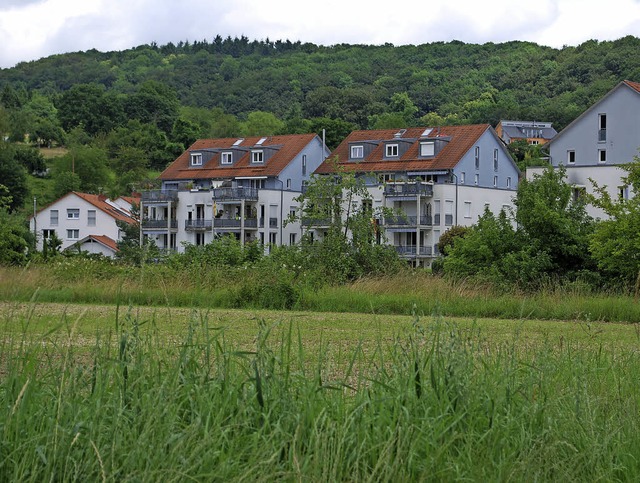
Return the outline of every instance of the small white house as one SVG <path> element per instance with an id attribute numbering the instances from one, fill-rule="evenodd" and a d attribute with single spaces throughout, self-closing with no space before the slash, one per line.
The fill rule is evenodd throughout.
<path id="1" fill-rule="evenodd" d="M 34 216 L 30 217 L 30 227 L 37 239 L 37 249 L 42 250 L 44 241 L 55 235 L 62 241 L 61 250 L 78 249 L 92 253 L 98 253 L 108 256 L 113 256 L 117 250 L 116 243 L 122 239 L 122 233 L 117 224 L 118 221 L 132 224 L 136 222 L 130 211 L 133 204 L 138 202 L 136 197 L 122 197 L 115 200 L 111 200 L 104 196 L 77 192 L 70 192 L 37 212 Z"/>

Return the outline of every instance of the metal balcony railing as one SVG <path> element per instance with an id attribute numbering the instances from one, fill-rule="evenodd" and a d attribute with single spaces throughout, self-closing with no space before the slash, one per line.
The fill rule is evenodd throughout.
<path id="1" fill-rule="evenodd" d="M 407 245 L 403 246 L 399 245 L 396 245 L 395 248 L 400 256 L 408 257 L 425 256 L 432 256 L 433 251 L 431 246 L 423 246 Z"/>
<path id="2" fill-rule="evenodd" d="M 241 200 L 258 201 L 258 189 L 252 188 L 239 187 L 237 188 L 216 188 L 212 190 L 213 200 L 220 202 L 231 201 L 239 201 Z"/>
<path id="3" fill-rule="evenodd" d="M 212 226 L 212 219 L 194 219 L 190 220 L 185 220 L 185 231 L 202 231 L 211 230 Z"/>
<path id="4" fill-rule="evenodd" d="M 145 229 L 177 229 L 177 221 L 172 219 L 169 226 L 169 220 L 165 219 L 160 220 L 142 219 L 142 228 Z"/>
<path id="5" fill-rule="evenodd" d="M 149 190 L 147 191 L 142 191 L 141 195 L 141 199 L 143 203 L 147 203 L 168 202 L 170 201 L 174 202 L 178 200 L 178 190 Z"/>
<path id="6" fill-rule="evenodd" d="M 306 227 L 312 227 L 310 226 L 319 227 L 327 227 L 331 225 L 331 219 L 329 218 L 324 218 L 320 219 L 316 218 L 304 217 L 302 219 L 302 225 Z"/>
<path id="7" fill-rule="evenodd" d="M 433 185 L 429 183 L 389 183 L 384 186 L 384 195 L 389 198 L 400 197 L 409 197 L 426 196 L 430 197 L 433 196 Z"/>
<path id="8" fill-rule="evenodd" d="M 418 224 L 422 226 L 431 226 L 433 223 L 432 217 L 427 215 L 420 216 L 419 218 L 416 216 L 408 216 L 398 215 L 396 216 L 388 216 L 384 218 L 383 222 L 385 226 L 398 226 L 402 227 L 409 226 L 418 226 Z"/>
<path id="9" fill-rule="evenodd" d="M 605 142 L 606 140 L 606 129 L 599 129 L 598 132 L 598 142 Z"/>

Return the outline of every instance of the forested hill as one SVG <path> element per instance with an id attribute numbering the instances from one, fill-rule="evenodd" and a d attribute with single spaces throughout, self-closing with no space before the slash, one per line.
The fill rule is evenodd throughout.
<path id="1" fill-rule="evenodd" d="M 0 70 L 0 90 L 8 85 L 18 91 L 37 92 L 51 98 L 59 95 L 77 84 L 97 83 L 116 94 L 133 94 L 146 80 L 158 81 L 174 89 L 181 106 L 217 108 L 240 119 L 255 111 L 272 112 L 279 120 L 326 118 L 343 120 L 363 129 L 393 121 L 387 117 L 401 113 L 406 121 L 418 121 L 427 113 L 435 120 L 452 123 L 496 122 L 506 118 L 552 121 L 559 130 L 620 81 L 626 79 L 640 81 L 640 39 L 630 36 L 614 41 L 588 41 L 578 46 L 555 49 L 525 42 L 475 45 L 456 41 L 415 46 L 395 46 L 339 45 L 328 47 L 307 43 L 283 41 L 251 41 L 245 37 L 223 39 L 218 36 L 212 41 L 159 45 L 145 45 L 125 51 L 102 53 L 94 50 L 54 56 Z"/>

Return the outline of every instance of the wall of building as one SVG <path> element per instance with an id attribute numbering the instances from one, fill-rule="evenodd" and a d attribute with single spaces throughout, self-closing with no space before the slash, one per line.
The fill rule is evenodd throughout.
<path id="1" fill-rule="evenodd" d="M 560 164 L 568 165 L 568 151 L 575 151 L 574 167 L 624 164 L 632 161 L 639 154 L 640 142 L 640 94 L 623 85 L 621 85 L 609 95 L 597 103 L 558 135 L 550 145 L 550 156 L 552 164 L 556 167 Z M 599 141 L 599 114 L 606 114 L 607 118 L 606 140 Z M 599 163 L 599 150 L 606 150 L 606 163 Z"/>
<path id="2" fill-rule="evenodd" d="M 74 194 L 70 194 L 53 203 L 38 213 L 36 217 L 30 221 L 30 228 L 33 233 L 35 223 L 37 231 L 37 249 L 42 251 L 43 241 L 42 230 L 55 230 L 57 236 L 62 242 L 62 251 L 88 235 L 105 235 L 117 241 L 120 239 L 120 231 L 116 224 L 115 219 L 103 211 Z M 68 219 L 67 209 L 79 209 L 79 219 Z M 88 214 L 89 210 L 95 210 L 96 216 L 95 225 L 88 225 Z M 58 210 L 58 224 L 51 224 L 51 210 Z M 69 238 L 67 230 L 78 230 L 76 238 Z"/>

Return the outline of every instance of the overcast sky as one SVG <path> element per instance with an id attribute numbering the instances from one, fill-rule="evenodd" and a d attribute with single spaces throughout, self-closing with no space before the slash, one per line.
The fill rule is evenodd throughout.
<path id="1" fill-rule="evenodd" d="M 285 40 L 311 42 L 320 45 L 332 45 L 340 43 L 381 45 L 388 42 L 397 45 L 459 40 L 467 43 L 504 42 L 512 40 L 524 40 L 558 48 L 577 45 L 589 39 L 615 40 L 626 35 L 640 36 L 640 0 L 509 0 L 495 1 L 467 0 L 406 0 L 397 2 L 378 0 L 326 0 L 322 2 L 295 0 L 0 0 L 0 68 L 10 67 L 19 62 L 34 60 L 53 54 L 95 49 L 102 51 L 121 50 L 156 41 L 159 45 L 184 40 L 212 40 L 217 34 L 234 37 L 243 35 L 252 40 Z"/>

